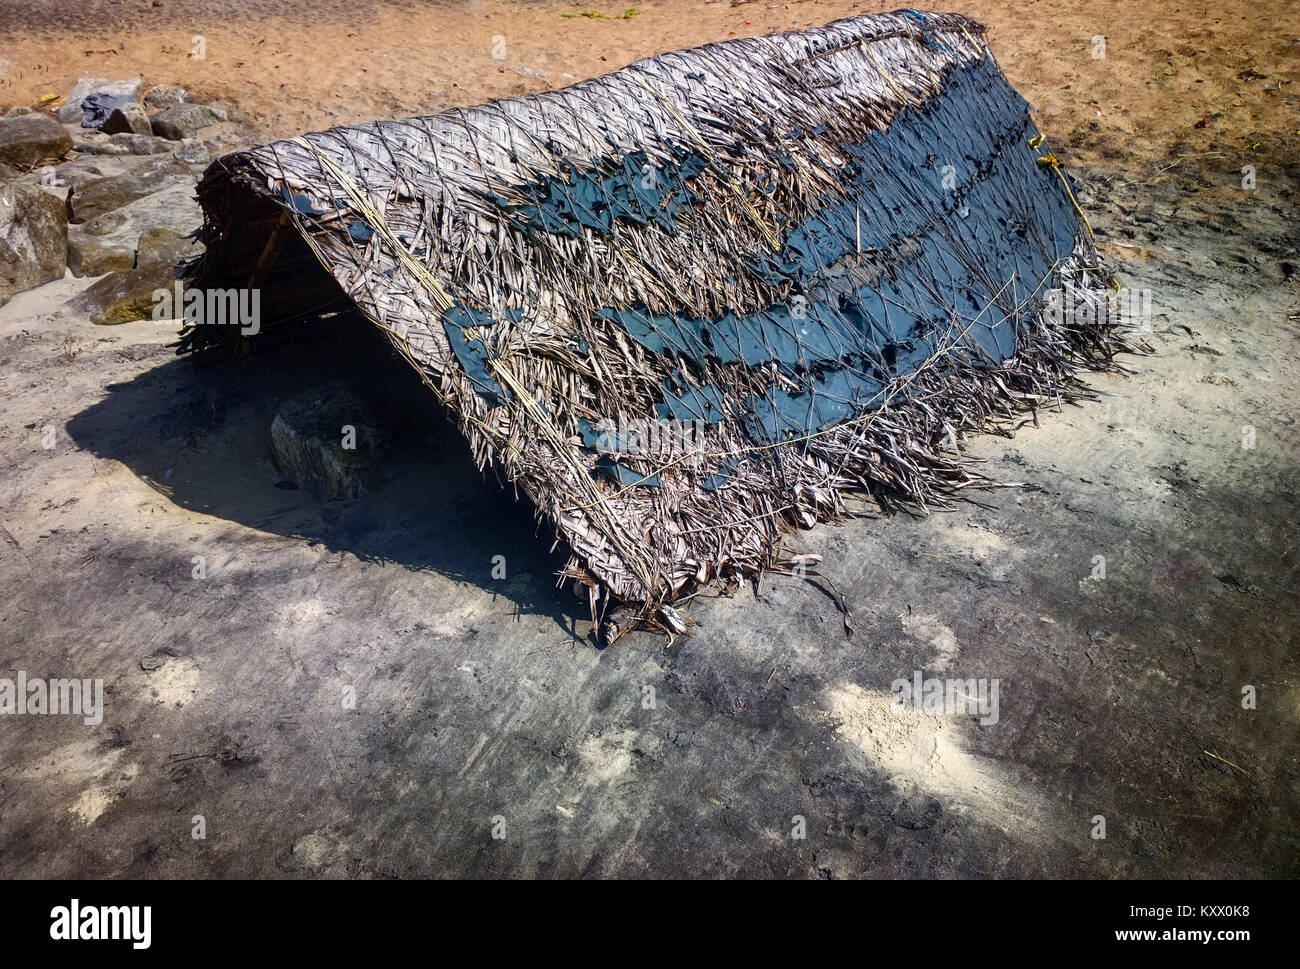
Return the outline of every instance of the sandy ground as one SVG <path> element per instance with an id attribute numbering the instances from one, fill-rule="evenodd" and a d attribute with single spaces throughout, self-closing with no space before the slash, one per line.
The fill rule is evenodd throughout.
<path id="1" fill-rule="evenodd" d="M 203 98 L 227 101 L 268 137 L 289 137 L 335 124 L 409 115 L 552 88 L 620 68 L 635 59 L 710 41 L 816 25 L 844 16 L 895 9 L 887 4 L 818 0 L 782 3 L 669 0 L 599 4 L 514 0 L 407 2 L 335 0 L 0 0 L 0 102 L 29 103 L 48 93 L 63 95 L 81 74 L 180 84 Z M 1012 4 L 975 0 L 958 8 L 988 25 L 993 45 L 1010 80 L 1041 111 L 1041 125 L 1076 161 L 1099 157 L 1129 161 L 1204 150 L 1221 143 L 1275 156 L 1298 128 L 1293 91 L 1278 82 L 1292 80 L 1300 50 L 1300 10 L 1289 0 L 1206 3 L 1166 0 L 1138 4 L 1031 0 Z M 631 8 L 639 12 L 628 20 L 572 16 L 583 11 L 618 16 Z M 1105 58 L 1093 57 L 1097 35 L 1105 38 Z M 203 38 L 203 59 L 192 56 L 198 36 Z"/>
<path id="2" fill-rule="evenodd" d="M 552 587 L 558 560 L 524 508 L 481 478 L 408 377 L 364 331 L 285 354 L 197 372 L 166 349 L 173 334 L 148 322 L 98 329 L 62 306 L 86 282 L 69 279 L 20 296 L 0 310 L 0 675 L 103 677 L 107 694 L 103 725 L 45 716 L 0 721 L 0 876 L 771 875 L 801 877 L 1294 877 L 1300 874 L 1300 684 L 1297 680 L 1299 470 L 1296 35 L 1290 4 L 1015 4 L 965 7 L 992 26 L 994 50 L 1076 176 L 1104 250 L 1127 285 L 1152 290 L 1156 354 L 1129 360 L 1133 373 L 1092 377 L 1105 400 L 1049 414 L 1011 439 L 978 438 L 968 448 L 998 480 L 1024 483 L 930 518 L 865 519 L 800 534 L 857 614 L 850 637 L 822 589 L 791 577 L 691 606 L 700 631 L 672 646 L 647 633 L 597 651 L 576 600 Z M 64 92 L 77 74 L 140 75 L 229 102 L 267 136 L 558 86 L 666 49 L 885 8 L 854 3 L 647 3 L 628 21 L 561 17 L 573 4 L 111 3 L 0 3 L 2 103 Z M 280 399 L 322 384 L 353 387 L 405 417 L 380 489 L 369 499 L 324 505 L 281 487 L 269 453 L 269 423 Z M 926 676 L 999 679 L 1000 719 L 894 714 L 888 685 L 919 670 Z M 492 36 L 506 37 L 507 60 L 491 59 Z M 506 556 L 507 579 L 491 579 L 492 556 Z M 191 579 L 194 555 L 205 557 L 207 579 Z M 1095 34 L 1107 37 L 1106 59 L 1091 57 Z M 208 58 L 185 56 L 201 32 Z"/>

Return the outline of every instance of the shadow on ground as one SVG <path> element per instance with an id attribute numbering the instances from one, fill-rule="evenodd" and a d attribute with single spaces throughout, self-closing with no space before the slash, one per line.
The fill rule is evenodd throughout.
<path id="1" fill-rule="evenodd" d="M 108 396 L 69 419 L 67 429 L 77 446 L 101 458 L 117 460 L 179 507 L 379 563 L 393 563 L 414 571 L 430 570 L 511 598 L 518 612 L 548 616 L 574 636 L 583 612 L 569 590 L 557 588 L 552 578 L 564 562 L 534 518 L 529 505 L 477 470 L 465 444 L 434 398 L 376 330 L 359 317 L 340 317 L 291 345 L 241 361 L 196 368 L 189 358 L 171 361 L 108 388 Z M 294 486 L 274 464 L 269 429 L 281 401 L 317 388 L 345 389 L 373 402 L 395 439 L 369 495 L 353 500 L 322 502 Z M 504 555 L 509 581 L 493 579 L 493 560 Z"/>

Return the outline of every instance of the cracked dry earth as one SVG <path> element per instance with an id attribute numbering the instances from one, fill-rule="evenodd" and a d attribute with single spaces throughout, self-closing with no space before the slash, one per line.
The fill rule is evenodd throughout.
<path id="1" fill-rule="evenodd" d="M 580 601 L 552 584 L 559 560 L 525 508 L 475 472 L 462 444 L 368 331 L 306 343 L 294 360 L 280 353 L 198 372 L 166 348 L 174 333 L 147 322 L 97 329 L 62 306 L 85 282 L 69 279 L 16 297 L 0 314 L 0 675 L 102 677 L 104 723 L 90 727 L 71 717 L 7 717 L 0 721 L 0 875 L 7 877 L 635 876 L 1276 878 L 1300 876 L 1300 684 L 1297 680 L 1299 408 L 1295 139 L 1268 146 L 1254 191 L 1237 184 L 1251 154 L 1183 151 L 1168 143 L 1137 160 L 1109 132 L 1060 122 L 1098 239 L 1125 285 L 1152 291 L 1152 354 L 1125 358 L 1129 373 L 1089 376 L 1101 400 L 1044 412 L 1014 436 L 962 442 L 990 477 L 1006 484 L 930 517 L 863 518 L 794 535 L 790 544 L 816 554 L 857 619 L 850 636 L 825 589 L 789 576 L 689 606 L 698 630 L 673 644 L 647 632 L 595 649 Z M 356 390 L 390 413 L 397 441 L 371 497 L 326 505 L 279 487 L 268 432 L 279 401 L 321 384 Z M 890 683 L 922 675 L 999 680 L 998 719 L 893 712 Z M 506 556 L 507 578 L 491 578 L 494 555 Z M 205 558 L 207 579 L 190 578 L 195 555 Z M 193 816 L 205 817 L 207 839 L 192 838 Z"/>

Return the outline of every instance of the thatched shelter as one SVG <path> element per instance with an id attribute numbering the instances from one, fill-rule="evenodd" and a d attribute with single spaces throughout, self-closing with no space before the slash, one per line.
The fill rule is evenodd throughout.
<path id="1" fill-rule="evenodd" d="M 570 88 L 421 117 L 337 128 L 226 156 L 213 164 L 200 184 L 207 250 L 193 286 L 262 288 L 261 340 L 280 326 L 353 306 L 383 331 L 455 417 L 476 458 L 532 502 L 572 553 L 563 575 L 582 584 L 607 640 L 640 621 L 678 632 L 687 622 L 672 605 L 709 584 L 728 586 L 783 566 L 783 533 L 846 514 L 851 496 L 924 509 L 977 479 L 954 448 L 965 432 L 1001 428 L 1027 409 L 1079 393 L 1078 367 L 1106 367 L 1121 344 L 1104 305 L 1108 280 L 1067 178 L 992 57 L 980 25 L 962 16 L 907 11 L 838 21 L 819 29 L 731 41 L 654 57 Z M 192 326 L 182 349 L 245 348 L 247 338 L 231 327 Z M 1049 291 L 1097 312 L 1049 313 Z"/>

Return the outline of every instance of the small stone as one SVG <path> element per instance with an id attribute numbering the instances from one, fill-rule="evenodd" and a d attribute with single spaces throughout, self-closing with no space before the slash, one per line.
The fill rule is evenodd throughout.
<path id="1" fill-rule="evenodd" d="M 35 113 L 0 119 L 0 161 L 20 169 L 32 167 L 43 159 L 59 159 L 72 148 L 72 139 L 60 124 L 47 116 Z"/>
<path id="2" fill-rule="evenodd" d="M 210 154 L 205 144 L 198 138 L 188 138 L 181 141 L 178 148 L 173 152 L 173 157 L 192 165 L 207 165 L 210 160 Z"/>
<path id="3" fill-rule="evenodd" d="M 342 500 L 365 496 L 373 485 L 374 474 L 379 460 L 391 445 L 391 437 L 371 404 L 351 393 L 324 389 L 296 397 L 282 404 L 271 426 L 272 450 L 278 469 L 296 485 L 308 491 L 319 501 Z"/>
<path id="4" fill-rule="evenodd" d="M 227 116 L 224 110 L 207 105 L 201 105 L 182 103 L 167 108 L 161 111 L 152 118 L 152 129 L 154 134 L 177 141 L 193 137 L 200 129 L 226 120 Z"/>
<path id="5" fill-rule="evenodd" d="M 109 134 L 124 133 L 140 135 L 151 135 L 152 129 L 151 122 L 142 105 L 135 101 L 128 101 L 115 108 L 108 116 L 101 128 L 103 132 Z"/>
<path id="6" fill-rule="evenodd" d="M 35 186 L 10 182 L 0 189 L 0 306 L 9 301 L 15 294 L 63 277 L 66 263 L 68 230 L 65 207 L 57 197 Z"/>
<path id="7" fill-rule="evenodd" d="M 5 113 L 4 117 L 9 118 L 27 115 L 33 113 L 33 109 L 25 106 L 11 106 Z"/>
<path id="8" fill-rule="evenodd" d="M 144 97 L 144 104 L 150 108 L 160 109 L 187 102 L 188 98 L 188 92 L 180 87 L 164 84 L 158 84 L 150 88 Z"/>

